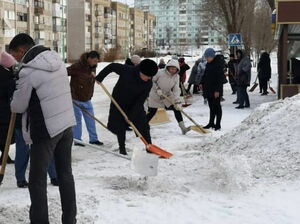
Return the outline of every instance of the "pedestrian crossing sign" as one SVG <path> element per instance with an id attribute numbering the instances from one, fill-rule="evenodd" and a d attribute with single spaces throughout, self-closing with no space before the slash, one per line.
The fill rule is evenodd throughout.
<path id="1" fill-rule="evenodd" d="M 228 40 L 228 45 L 231 46 L 241 46 L 242 44 L 242 38 L 241 34 L 237 33 L 233 33 L 235 34 L 229 34 L 227 38 Z"/>

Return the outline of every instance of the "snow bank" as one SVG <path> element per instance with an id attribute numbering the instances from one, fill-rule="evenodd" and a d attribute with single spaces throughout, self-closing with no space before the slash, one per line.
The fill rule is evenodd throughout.
<path id="1" fill-rule="evenodd" d="M 252 178 L 256 179 L 265 178 L 270 178 L 292 180 L 300 177 L 300 153 L 299 149 L 300 125 L 300 94 L 289 99 L 263 104 L 259 107 L 247 118 L 243 121 L 241 125 L 213 142 L 194 145 L 187 147 L 193 150 L 198 150 L 192 155 L 201 155 L 205 154 L 210 158 L 219 155 L 220 161 L 215 164 L 222 167 L 219 174 L 232 167 L 237 172 L 251 168 Z M 240 166 L 234 167 L 237 162 Z M 227 164 L 225 167 L 221 164 Z"/>

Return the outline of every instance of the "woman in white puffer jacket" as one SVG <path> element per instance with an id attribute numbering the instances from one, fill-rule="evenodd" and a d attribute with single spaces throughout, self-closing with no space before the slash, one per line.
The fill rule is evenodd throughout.
<path id="1" fill-rule="evenodd" d="M 171 59 L 167 64 L 165 68 L 159 70 L 157 74 L 153 78 L 153 86 L 150 92 L 148 104 L 148 112 L 147 117 L 148 123 L 153 117 L 159 108 L 165 108 L 168 110 L 173 110 L 177 121 L 182 131 L 182 134 L 186 134 L 190 129 L 190 128 L 185 127 L 182 116 L 181 111 L 182 107 L 181 106 L 182 103 L 180 98 L 179 79 L 178 73 L 180 69 L 179 64 L 177 60 Z M 167 96 L 171 99 L 175 106 L 172 105 L 168 100 L 163 97 L 163 94 Z"/>

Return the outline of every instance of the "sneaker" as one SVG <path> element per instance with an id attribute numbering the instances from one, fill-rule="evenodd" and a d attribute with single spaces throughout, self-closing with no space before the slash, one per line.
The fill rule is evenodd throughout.
<path id="1" fill-rule="evenodd" d="M 90 144 L 100 146 L 104 145 L 104 143 L 97 140 L 98 141 L 91 141 L 89 142 Z"/>
<path id="2" fill-rule="evenodd" d="M 76 146 L 85 147 L 85 145 L 81 143 L 75 142 L 74 145 Z"/>
<path id="3" fill-rule="evenodd" d="M 21 181 L 17 181 L 17 187 L 20 188 L 27 188 L 28 186 L 28 182 L 25 180 Z"/>
<path id="4" fill-rule="evenodd" d="M 51 184 L 54 186 L 59 186 L 59 182 L 57 178 L 51 178 Z"/>

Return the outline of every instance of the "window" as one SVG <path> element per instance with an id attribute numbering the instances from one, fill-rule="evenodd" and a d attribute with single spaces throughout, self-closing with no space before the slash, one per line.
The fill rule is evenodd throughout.
<path id="1" fill-rule="evenodd" d="M 22 21 L 27 22 L 28 18 L 28 15 L 25 13 L 17 12 L 17 19 L 18 21 Z"/>

